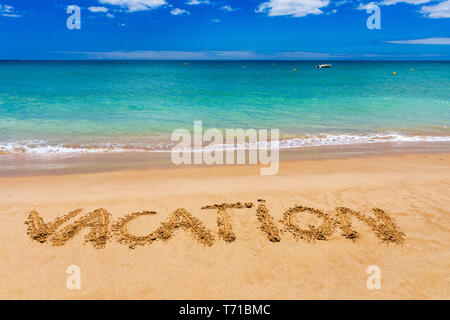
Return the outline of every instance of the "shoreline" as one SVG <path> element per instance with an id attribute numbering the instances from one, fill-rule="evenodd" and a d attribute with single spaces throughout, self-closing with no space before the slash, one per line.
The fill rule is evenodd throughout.
<path id="1" fill-rule="evenodd" d="M 93 173 L 123 171 L 138 169 L 142 170 L 157 169 L 180 169 L 192 167 L 198 168 L 219 167 L 226 167 L 230 165 L 182 165 L 178 166 L 172 163 L 170 157 L 170 152 L 130 152 L 118 152 L 51 154 L 0 154 L 0 177 L 55 175 Z M 280 166 L 283 162 L 303 160 L 322 160 L 375 157 L 408 154 L 412 155 L 446 153 L 450 153 L 450 142 L 387 142 L 376 144 L 362 144 L 335 146 L 315 146 L 280 150 Z M 237 166 L 251 166 L 260 167 L 257 165 L 250 165 L 246 164 Z"/>

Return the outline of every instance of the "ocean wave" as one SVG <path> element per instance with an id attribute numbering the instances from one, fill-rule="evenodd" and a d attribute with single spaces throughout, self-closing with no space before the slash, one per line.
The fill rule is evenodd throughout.
<path id="1" fill-rule="evenodd" d="M 238 145 L 216 144 L 212 144 L 204 146 L 200 149 L 192 148 L 188 151 L 194 152 L 207 151 L 217 151 L 268 148 L 275 147 L 274 143 L 278 145 L 280 149 L 292 149 L 309 147 L 361 145 L 379 143 L 395 143 L 434 142 L 450 142 L 450 136 L 428 136 L 412 135 L 410 136 L 397 133 L 379 134 L 358 135 L 348 134 L 328 134 L 312 135 L 282 139 L 275 142 L 265 142 L 247 143 Z M 174 143 L 162 143 L 154 144 L 132 143 L 125 144 L 115 143 L 93 144 L 56 144 L 40 140 L 38 141 L 19 141 L 0 143 L 0 154 L 61 154 L 84 153 L 105 153 L 109 152 L 113 153 L 128 152 L 170 152 L 178 149 Z"/>
<path id="2" fill-rule="evenodd" d="M 59 154 L 82 153 L 105 153 L 110 152 L 114 153 L 127 152 L 166 152 L 171 150 L 170 144 L 157 144 L 153 145 L 129 144 L 107 143 L 103 144 L 56 144 L 43 141 L 28 141 L 15 142 L 0 143 L 0 153 L 13 153 L 20 154 L 18 153 L 35 154 Z"/>

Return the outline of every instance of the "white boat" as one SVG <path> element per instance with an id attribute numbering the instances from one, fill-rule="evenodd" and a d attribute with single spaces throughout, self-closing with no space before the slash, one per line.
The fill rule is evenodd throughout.
<path id="1" fill-rule="evenodd" d="M 316 68 L 329 68 L 333 65 L 329 64 L 321 64 L 316 66 L 318 67 Z"/>

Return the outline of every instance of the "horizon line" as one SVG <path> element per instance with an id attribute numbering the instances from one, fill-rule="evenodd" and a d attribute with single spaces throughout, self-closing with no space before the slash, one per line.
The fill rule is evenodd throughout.
<path id="1" fill-rule="evenodd" d="M 265 59 L 0 59 L 0 62 L 27 62 L 25 61 L 34 62 L 69 62 L 73 61 L 88 62 L 86 61 L 95 62 L 165 62 L 177 62 L 179 61 L 184 62 L 188 61 L 193 62 L 244 62 L 242 61 L 251 62 L 322 62 L 326 61 L 331 62 L 415 62 L 450 62 L 450 58 L 448 59 L 336 59 Z"/>

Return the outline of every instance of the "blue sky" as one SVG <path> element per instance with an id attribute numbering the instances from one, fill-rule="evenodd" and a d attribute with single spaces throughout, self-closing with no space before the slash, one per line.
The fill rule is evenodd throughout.
<path id="1" fill-rule="evenodd" d="M 381 29 L 369 29 L 365 23 L 371 14 L 367 13 L 366 8 L 370 1 L 341 0 L 111 0 L 42 0 L 38 1 L 22 0 L 0 0 L 0 37 L 5 40 L 0 42 L 0 59 L 293 59 L 336 60 L 341 59 L 450 60 L 450 0 L 384 0 L 372 2 L 381 9 Z M 81 7 L 81 30 L 69 30 L 65 24 L 69 15 L 66 11 L 69 4 Z"/>

